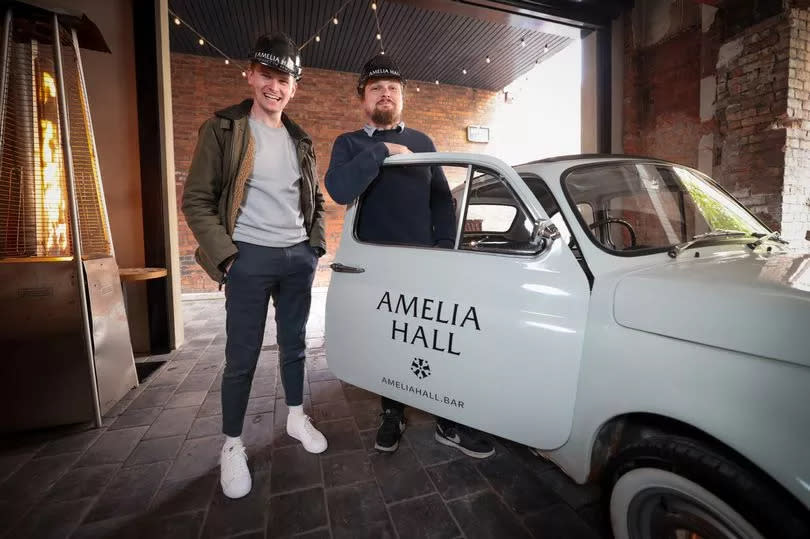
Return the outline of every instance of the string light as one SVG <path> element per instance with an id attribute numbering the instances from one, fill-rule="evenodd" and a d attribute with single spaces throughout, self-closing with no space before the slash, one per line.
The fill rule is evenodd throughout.
<path id="1" fill-rule="evenodd" d="M 491 60 L 489 56 L 487 56 L 485 62 L 486 60 L 487 65 L 488 64 L 492 61 Z"/>
<path id="2" fill-rule="evenodd" d="M 544 53 L 547 53 L 549 50 L 549 46 L 546 44 L 544 47 Z"/>
<path id="3" fill-rule="evenodd" d="M 201 46 L 207 46 L 219 54 L 224 60 L 224 65 L 232 65 L 230 57 L 217 47 L 203 37 L 199 32 L 170 9 L 169 8 L 168 13 L 175 25 L 179 26 L 183 25 L 198 37 L 198 44 Z M 241 72 L 243 77 L 247 77 L 247 73 L 243 71 L 241 66 L 235 65 Z"/>
<path id="4" fill-rule="evenodd" d="M 521 47 L 525 47 L 526 45 L 525 40 L 522 38 L 521 37 L 520 43 Z"/>
<path id="5" fill-rule="evenodd" d="M 462 73 L 465 75 L 467 74 L 467 70 L 466 69 L 462 69 Z"/>
<path id="6" fill-rule="evenodd" d="M 352 0 L 346 0 L 341 6 L 330 18 L 326 20 L 324 24 L 317 29 L 314 34 L 301 45 L 298 49 L 300 51 L 309 45 L 312 41 L 319 42 L 321 41 L 320 35 L 329 25 L 331 22 L 334 25 L 338 25 L 339 21 L 338 17 L 340 14 L 347 6 Z"/>
<path id="7" fill-rule="evenodd" d="M 439 85 L 439 80 L 435 80 L 435 84 L 438 85 Z"/>
<path id="8" fill-rule="evenodd" d="M 381 51 L 380 55 L 381 53 L 381 55 L 385 55 L 385 51 L 383 51 L 385 50 Z"/>
<path id="9" fill-rule="evenodd" d="M 420 88 L 418 85 L 416 88 L 416 92 L 420 92 Z"/>
<path id="10" fill-rule="evenodd" d="M 372 2 L 372 9 L 374 16 L 377 33 L 376 34 L 376 39 L 379 41 L 381 54 L 385 55 L 384 54 L 385 49 L 384 44 L 382 40 L 382 33 L 381 29 L 378 15 L 376 2 Z"/>

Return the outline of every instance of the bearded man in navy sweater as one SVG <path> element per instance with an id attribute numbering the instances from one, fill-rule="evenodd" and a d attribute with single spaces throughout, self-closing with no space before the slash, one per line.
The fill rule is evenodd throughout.
<path id="1" fill-rule="evenodd" d="M 453 248 L 455 235 L 455 215 L 452 198 L 447 181 L 440 167 L 381 167 L 383 162 L 389 155 L 436 151 L 433 141 L 425 133 L 406 127 L 402 119 L 405 80 L 390 56 L 380 54 L 368 61 L 361 72 L 357 87 L 359 101 L 368 122 L 362 129 L 342 134 L 335 140 L 330 163 L 325 179 L 327 191 L 337 203 L 348 204 L 360 197 L 362 209 L 357 227 L 357 235 L 363 242 Z M 472 457 L 485 458 L 494 454 L 493 445 L 475 430 L 438 417 L 434 439 L 443 444 L 453 447 Z M 396 450 L 406 423 L 403 404 L 382 396 L 382 421 L 376 436 L 375 449 L 391 453 Z"/>

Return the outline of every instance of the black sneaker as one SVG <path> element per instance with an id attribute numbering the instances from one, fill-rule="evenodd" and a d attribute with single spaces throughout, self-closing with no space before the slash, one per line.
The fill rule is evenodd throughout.
<path id="1" fill-rule="evenodd" d="M 406 423 L 404 416 L 400 413 L 394 410 L 386 409 L 381 415 L 382 421 L 376 436 L 375 449 L 384 452 L 393 452 L 397 450 L 402 433 L 405 429 Z"/>
<path id="2" fill-rule="evenodd" d="M 434 438 L 441 444 L 457 448 L 463 453 L 471 457 L 481 459 L 491 457 L 495 452 L 494 446 L 477 431 L 461 425 L 455 425 L 443 427 L 437 422 Z"/>

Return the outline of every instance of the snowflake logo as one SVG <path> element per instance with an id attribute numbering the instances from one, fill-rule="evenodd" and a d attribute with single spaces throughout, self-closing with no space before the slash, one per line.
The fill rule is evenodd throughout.
<path id="1" fill-rule="evenodd" d="M 419 379 L 423 379 L 431 375 L 430 367 L 429 363 L 425 360 L 420 358 L 414 358 L 414 359 L 411 365 L 411 370 Z"/>

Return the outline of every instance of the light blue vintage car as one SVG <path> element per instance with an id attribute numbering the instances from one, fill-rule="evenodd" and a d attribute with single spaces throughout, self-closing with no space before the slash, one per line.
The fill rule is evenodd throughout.
<path id="1" fill-rule="evenodd" d="M 349 207 L 328 296 L 326 327 L 329 366 L 344 381 L 441 416 L 535 448 L 579 483 L 598 482 L 604 486 L 616 538 L 809 538 L 810 528 L 810 256 L 799 253 L 806 245 L 788 245 L 707 176 L 689 168 L 658 160 L 612 156 L 576 156 L 544 160 L 514 167 L 484 155 L 431 153 L 391 157 L 385 167 L 443 167 L 455 200 L 457 232 L 453 249 L 370 243 L 357 236 L 355 224 L 363 212 L 362 198 Z"/>

